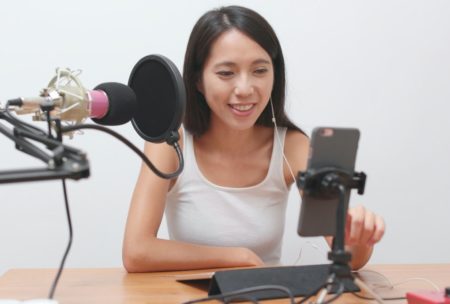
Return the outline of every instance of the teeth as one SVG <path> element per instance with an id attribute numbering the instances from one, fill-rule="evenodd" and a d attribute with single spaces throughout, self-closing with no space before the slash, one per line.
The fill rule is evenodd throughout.
<path id="1" fill-rule="evenodd" d="M 253 107 L 253 105 L 252 104 L 248 105 L 240 105 L 234 104 L 236 105 L 231 105 L 233 109 L 235 109 L 239 111 L 247 111 Z"/>

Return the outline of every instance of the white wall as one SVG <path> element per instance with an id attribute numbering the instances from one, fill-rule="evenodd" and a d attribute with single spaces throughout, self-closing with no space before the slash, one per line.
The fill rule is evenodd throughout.
<path id="1" fill-rule="evenodd" d="M 284 48 L 288 75 L 288 109 L 293 120 L 309 132 L 315 126 L 322 125 L 359 127 L 362 133 L 356 169 L 368 173 L 367 192 L 361 197 L 353 196 L 352 203 L 362 203 L 385 217 L 388 232 L 372 258 L 373 263 L 449 263 L 450 247 L 448 241 L 450 205 L 450 124 L 448 120 L 450 93 L 450 2 L 425 0 L 335 1 L 235 1 L 79 1 L 65 2 L 45 0 L 37 1 L 18 0 L 0 4 L 0 101 L 19 96 L 35 96 L 53 76 L 56 67 L 82 68 L 81 80 L 88 89 L 108 80 L 126 83 L 132 67 L 143 56 L 155 53 L 166 55 L 181 67 L 188 35 L 196 19 L 208 9 L 224 4 L 241 4 L 254 8 L 267 18 L 278 34 Z M 122 144 L 105 134 L 89 130 L 67 143 L 87 151 L 91 162 L 91 178 L 79 181 L 67 181 L 75 236 L 67 267 L 121 267 L 121 244 L 129 201 L 141 161 Z M 67 230 L 61 182 L 43 182 L 0 185 L 0 274 L 10 268 L 27 267 L 57 267 L 66 245 Z M 284 254 L 284 262 L 292 264 L 297 257 L 300 245 L 296 230 L 300 196 L 293 191 L 290 197 Z M 15 150 L 11 141 L 0 136 L 0 170 L 43 166 L 40 162 Z M 317 242 L 305 240 L 301 263 L 315 260 Z M 113 128 L 142 148 L 143 142 L 128 124 Z M 160 236 L 168 235 L 163 225 Z"/>

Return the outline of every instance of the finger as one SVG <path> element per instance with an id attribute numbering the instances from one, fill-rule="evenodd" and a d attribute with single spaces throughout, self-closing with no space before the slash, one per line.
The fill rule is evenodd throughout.
<path id="1" fill-rule="evenodd" d="M 370 245 L 369 241 L 373 236 L 376 228 L 375 224 L 375 220 L 376 216 L 373 212 L 367 211 L 366 211 L 364 219 L 364 222 L 362 231 L 360 239 L 360 244 L 365 245 Z"/>
<path id="2" fill-rule="evenodd" d="M 375 221 L 375 230 L 370 240 L 369 239 L 369 243 L 373 245 L 381 240 L 385 232 L 385 223 L 383 218 L 379 216 L 376 216 Z"/>
<path id="3" fill-rule="evenodd" d="M 350 236 L 351 225 L 352 217 L 349 211 L 346 218 L 345 236 L 344 240 L 346 244 L 349 242 Z"/>
<path id="4" fill-rule="evenodd" d="M 358 206 L 348 211 L 351 212 L 351 219 L 352 217 L 350 228 L 350 233 L 349 244 L 352 245 L 358 243 L 361 236 L 362 231 L 364 223 L 364 217 L 365 211 L 364 207 L 360 206 Z"/>

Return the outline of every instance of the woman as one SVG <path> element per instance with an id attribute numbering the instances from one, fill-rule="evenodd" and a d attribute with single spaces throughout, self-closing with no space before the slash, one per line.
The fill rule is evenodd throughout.
<path id="1" fill-rule="evenodd" d="M 175 180 L 163 180 L 155 175 L 143 164 L 134 192 L 128 217 L 123 248 L 124 267 L 130 272 L 138 272 L 279 264 L 288 190 L 295 180 L 293 172 L 305 170 L 309 144 L 307 136 L 287 118 L 284 110 L 285 84 L 284 60 L 279 42 L 272 28 L 262 16 L 247 8 L 231 6 L 207 12 L 198 21 L 194 27 L 188 43 L 183 73 L 187 92 L 187 104 L 184 129 L 180 131 L 186 166 L 182 174 Z M 353 253 L 352 267 L 361 268 L 370 257 L 374 244 L 380 240 L 384 232 L 384 223 L 382 218 L 360 207 L 349 210 L 346 244 Z M 177 167 L 177 157 L 170 146 L 146 142 L 145 153 L 163 172 L 174 171 Z M 157 239 L 157 233 L 165 210 L 171 240 Z"/>

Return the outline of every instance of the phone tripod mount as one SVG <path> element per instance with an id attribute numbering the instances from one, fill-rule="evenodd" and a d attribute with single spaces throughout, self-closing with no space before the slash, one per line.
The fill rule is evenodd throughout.
<path id="1" fill-rule="evenodd" d="M 334 167 L 328 167 L 326 166 L 319 169 L 310 169 L 298 173 L 297 180 L 297 185 L 305 194 L 315 198 L 325 200 L 338 198 L 338 205 L 336 211 L 336 228 L 332 245 L 332 249 L 328 254 L 328 259 L 332 262 L 329 269 L 329 277 L 322 287 L 322 292 L 319 294 L 318 303 L 322 303 L 326 295 L 333 291 L 339 296 L 344 290 L 344 281 L 353 281 L 355 280 L 352 274 L 350 264 L 351 258 L 351 253 L 345 250 L 345 227 L 347 212 L 347 202 L 350 190 L 356 189 L 361 196 L 364 192 L 367 175 L 363 172 L 350 172 Z M 361 288 L 361 284 L 355 282 Z"/>

